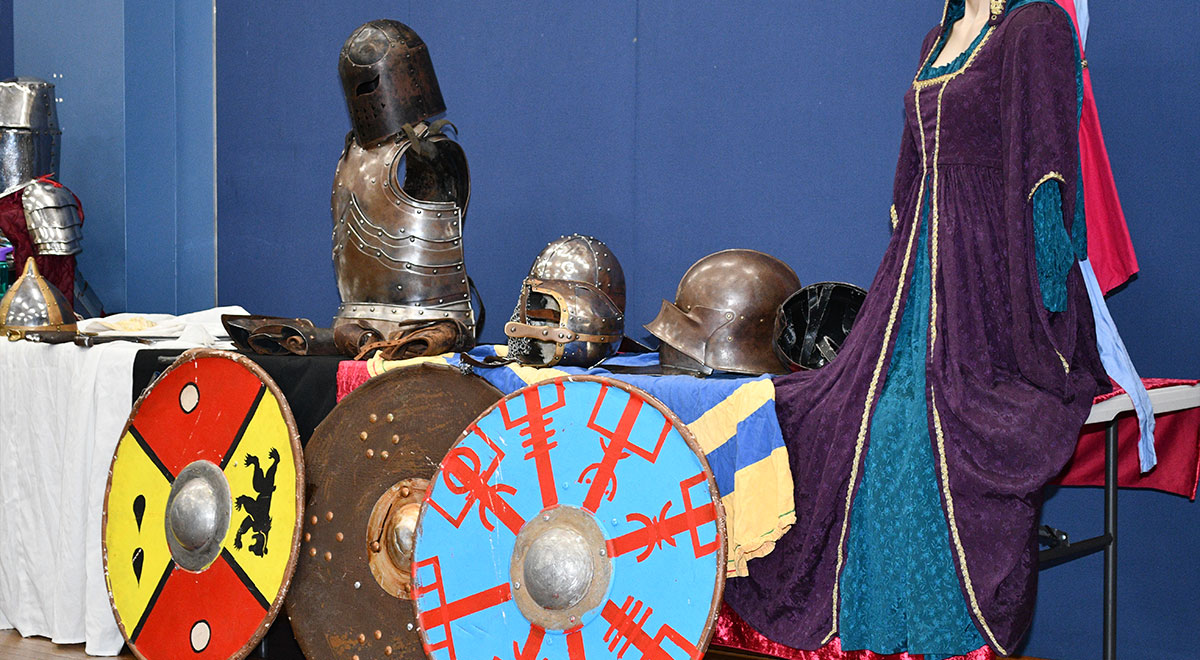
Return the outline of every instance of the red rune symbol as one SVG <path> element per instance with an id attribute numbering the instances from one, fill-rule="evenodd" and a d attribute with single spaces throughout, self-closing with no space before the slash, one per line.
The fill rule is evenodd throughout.
<path id="1" fill-rule="evenodd" d="M 495 456 L 486 470 L 481 470 L 481 462 L 476 452 L 469 447 L 460 445 L 451 450 L 443 462 L 441 473 L 448 490 L 455 495 L 467 494 L 462 508 L 456 516 L 452 516 L 433 499 L 432 492 L 426 501 L 456 528 L 460 526 L 472 507 L 478 502 L 480 520 L 487 531 L 493 531 L 494 527 L 486 515 L 490 511 L 515 535 L 525 523 L 524 518 L 503 499 L 504 494 L 514 494 L 518 491 L 512 486 L 505 484 L 492 485 L 488 483 L 505 455 L 478 427 L 472 425 L 468 430 L 486 442 Z"/>
<path id="2" fill-rule="evenodd" d="M 509 583 L 504 583 L 478 593 L 447 603 L 441 575 L 439 557 L 435 556 L 413 564 L 413 573 L 417 574 L 422 567 L 431 566 L 434 573 L 434 580 L 428 585 L 422 584 L 415 590 L 414 599 L 436 590 L 440 605 L 433 609 L 419 613 L 419 622 L 422 629 L 427 633 L 438 626 L 444 628 L 444 641 L 432 644 L 422 642 L 427 654 L 432 658 L 434 652 L 444 649 L 448 650 L 449 660 L 457 660 L 450 625 L 454 621 L 506 602 L 511 599 L 511 592 Z"/>
<path id="3" fill-rule="evenodd" d="M 678 648 L 687 653 L 685 657 L 691 660 L 699 660 L 700 650 L 668 625 L 664 624 L 653 638 L 644 629 L 645 622 L 653 612 L 652 608 L 647 607 L 639 620 L 636 619 L 644 604 L 641 600 L 634 601 L 633 596 L 628 596 L 620 608 L 610 599 L 602 609 L 601 616 L 610 624 L 602 640 L 609 642 L 609 652 L 614 651 L 624 638 L 625 642 L 615 656 L 620 660 L 631 644 L 642 653 L 641 660 L 675 660 L 662 646 L 664 640 L 669 639 Z"/>
<path id="4" fill-rule="evenodd" d="M 566 631 L 566 639 L 568 654 L 568 660 L 586 660 L 585 653 L 584 643 L 581 631 L 582 625 L 573 629 Z"/>
<path id="5" fill-rule="evenodd" d="M 610 501 L 614 499 L 617 487 L 615 471 L 618 462 L 634 453 L 651 463 L 655 462 L 668 434 L 672 428 L 670 420 L 665 418 L 663 428 L 653 451 L 647 451 L 635 443 L 628 440 L 644 402 L 641 398 L 630 396 L 615 430 L 606 429 L 595 423 L 608 389 L 609 384 L 603 384 L 587 425 L 588 428 L 597 431 L 602 436 L 600 442 L 604 453 L 600 462 L 592 464 L 583 471 L 578 480 L 579 484 L 589 480 L 592 485 L 581 506 L 585 510 L 595 513 L 604 497 Z M 594 470 L 595 474 L 590 480 L 585 477 Z"/>
<path id="6" fill-rule="evenodd" d="M 614 558 L 635 550 L 642 549 L 635 559 L 640 562 L 647 558 L 656 549 L 661 549 L 663 542 L 675 547 L 675 536 L 685 531 L 690 533 L 694 551 L 697 558 L 710 554 L 719 548 L 719 538 L 702 545 L 699 538 L 699 527 L 716 520 L 716 508 L 712 502 L 708 502 L 698 508 L 693 507 L 689 491 L 692 487 L 707 482 L 703 472 L 680 483 L 684 509 L 682 513 L 668 518 L 667 514 L 673 503 L 669 501 L 663 506 L 658 516 L 653 518 L 639 513 L 626 514 L 626 521 L 640 523 L 644 526 L 607 542 L 609 556 Z"/>
<path id="7" fill-rule="evenodd" d="M 547 414 L 565 406 L 564 382 L 560 380 L 553 383 L 556 388 L 557 401 L 548 407 L 543 407 L 541 399 L 541 387 L 533 387 L 525 389 L 523 396 L 527 413 L 522 417 L 514 419 L 510 418 L 507 399 L 501 401 L 499 408 L 507 430 L 522 424 L 526 425 L 519 433 L 527 438 L 521 445 L 529 450 L 524 456 L 525 460 L 533 459 L 538 473 L 538 479 L 542 497 L 543 508 L 550 508 L 558 503 L 557 493 L 554 482 L 552 462 L 548 453 L 559 443 L 548 441 L 556 432 L 548 428 L 553 419 Z"/>
<path id="8" fill-rule="evenodd" d="M 529 636 L 526 641 L 525 648 L 521 649 L 519 645 L 516 641 L 513 642 L 514 656 L 514 660 L 536 660 L 544 638 L 545 630 L 537 625 L 531 624 Z M 493 656 L 493 660 L 500 660 L 499 656 Z"/>

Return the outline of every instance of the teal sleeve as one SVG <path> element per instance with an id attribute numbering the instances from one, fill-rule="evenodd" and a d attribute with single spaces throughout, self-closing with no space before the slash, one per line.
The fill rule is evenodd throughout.
<path id="1" fill-rule="evenodd" d="M 1075 261 L 1075 250 L 1064 226 L 1061 189 L 1058 181 L 1051 179 L 1040 184 L 1032 195 L 1033 221 L 1038 278 L 1044 306 L 1051 312 L 1065 311 L 1067 306 L 1067 276 Z"/>

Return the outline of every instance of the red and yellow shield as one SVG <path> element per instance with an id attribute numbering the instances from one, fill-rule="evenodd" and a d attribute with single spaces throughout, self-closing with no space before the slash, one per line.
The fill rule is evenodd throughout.
<path id="1" fill-rule="evenodd" d="M 116 619 L 129 647 L 139 657 L 151 660 L 186 657 L 219 659 L 242 658 L 256 645 L 279 610 L 296 563 L 303 490 L 302 454 L 290 409 L 274 382 L 254 363 L 236 353 L 199 349 L 183 354 L 138 400 L 120 439 L 111 466 L 104 510 L 103 541 L 106 580 Z"/>

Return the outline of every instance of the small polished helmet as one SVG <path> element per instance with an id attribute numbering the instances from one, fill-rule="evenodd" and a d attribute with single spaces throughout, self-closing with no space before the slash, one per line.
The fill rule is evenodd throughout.
<path id="1" fill-rule="evenodd" d="M 787 373 L 787 368 L 774 351 L 774 322 L 778 306 L 801 287 L 799 278 L 787 264 L 767 254 L 747 249 L 730 249 L 704 257 L 691 266 L 680 281 L 674 303 L 663 301 L 659 315 L 644 327 L 660 340 L 660 359 L 664 372 L 710 375 L 714 370 L 744 374 Z"/>
<path id="2" fill-rule="evenodd" d="M 525 364 L 541 366 L 561 365 L 590 367 L 617 352 L 624 334 L 625 281 L 621 266 L 607 245 L 598 239 L 577 234 L 563 237 L 551 243 L 538 255 L 522 285 L 520 297 L 512 318 L 505 327 L 511 357 Z"/>
<path id="3" fill-rule="evenodd" d="M 34 259 L 30 257 L 26 262 L 24 272 L 0 300 L 0 330 L 5 333 L 29 331 L 64 331 L 73 332 L 77 330 L 76 321 L 70 305 L 61 292 L 38 272 Z"/>
<path id="4" fill-rule="evenodd" d="M 340 53 L 338 69 L 351 120 L 354 135 L 360 145 L 367 146 L 378 140 L 400 133 L 404 125 L 423 121 L 445 111 L 445 105 L 426 44 L 409 26 L 394 20 L 377 20 L 366 23 L 355 30 L 346 41 Z"/>
<path id="5" fill-rule="evenodd" d="M 833 361 L 848 336 L 866 296 L 866 290 L 851 284 L 836 282 L 822 282 L 808 285 L 788 298 L 779 308 L 775 323 L 776 352 L 793 371 L 817 369 Z"/>

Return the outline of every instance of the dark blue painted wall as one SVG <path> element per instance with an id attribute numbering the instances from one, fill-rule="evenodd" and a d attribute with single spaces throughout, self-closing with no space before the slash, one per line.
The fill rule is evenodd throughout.
<path id="1" fill-rule="evenodd" d="M 847 3 L 605 2 L 354 2 L 331 4 L 309 1 L 283 11 L 257 3 L 218 1 L 217 55 L 220 302 L 242 304 L 255 313 L 304 315 L 326 324 L 338 305 L 330 260 L 329 187 L 348 122 L 336 74 L 337 53 L 345 37 L 361 22 L 387 16 L 413 25 L 430 47 L 449 110 L 471 162 L 474 186 L 467 232 L 468 266 L 493 314 L 483 339 L 497 341 L 527 266 L 543 243 L 565 232 L 592 233 L 608 241 L 622 261 L 630 284 L 628 320 L 637 335 L 694 260 L 720 248 L 751 246 L 788 260 L 805 282 L 836 278 L 868 285 L 884 248 L 893 173 L 902 120 L 901 95 L 912 78 L 921 38 L 940 18 L 941 3 Z M 1200 375 L 1198 259 L 1200 200 L 1190 181 L 1200 169 L 1200 124 L 1191 110 L 1200 104 L 1200 6 L 1192 0 L 1165 0 L 1153 3 L 1094 3 L 1088 55 L 1116 175 L 1143 270 L 1141 278 L 1111 300 L 1114 315 L 1144 376 Z M 1200 586 L 1200 566 L 1190 549 L 1200 544 L 1200 506 L 1161 494 L 1130 493 L 1122 495 L 1121 656 L 1127 658 L 1195 658 L 1200 651 L 1200 611 L 1192 605 Z M 1046 571 L 1027 654 L 1060 659 L 1099 657 L 1100 563 L 1095 558 Z M 1101 503 L 1098 491 L 1064 488 L 1047 504 L 1047 521 L 1081 535 L 1098 531 Z"/>
<path id="2" fill-rule="evenodd" d="M 215 256 L 213 48 L 213 5 L 195 0 L 109 0 L 101 3 L 90 0 L 12 0 L 0 6 L 0 31 L 6 6 L 11 17 L 9 69 L 20 75 L 40 77 L 55 83 L 63 138 L 61 181 L 81 197 L 86 217 L 80 267 L 110 312 L 125 311 L 178 313 L 211 307 L 215 301 Z M 4 69 L 4 37 L 0 33 L 0 74 Z"/>
<path id="3" fill-rule="evenodd" d="M 14 37 L 13 22 L 13 0 L 0 0 L 0 76 L 7 78 L 13 76 Z"/>

